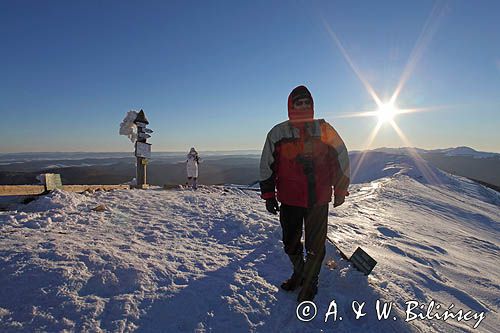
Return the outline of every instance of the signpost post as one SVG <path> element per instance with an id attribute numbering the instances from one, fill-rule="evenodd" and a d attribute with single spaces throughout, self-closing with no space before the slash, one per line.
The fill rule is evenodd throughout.
<path id="1" fill-rule="evenodd" d="M 136 168 L 136 174 L 137 188 L 147 188 L 147 162 L 151 155 L 151 144 L 147 143 L 146 140 L 151 137 L 148 133 L 154 132 L 146 127 L 149 123 L 145 116 L 144 111 L 141 109 L 136 118 L 134 122 L 137 127 L 137 140 L 135 144 Z"/>

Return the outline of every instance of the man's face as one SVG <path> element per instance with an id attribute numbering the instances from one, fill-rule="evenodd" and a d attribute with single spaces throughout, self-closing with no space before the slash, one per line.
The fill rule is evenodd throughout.
<path id="1" fill-rule="evenodd" d="M 307 98 L 301 98 L 294 101 L 293 105 L 294 109 L 299 110 L 308 109 L 312 107 L 312 103 L 311 99 Z"/>

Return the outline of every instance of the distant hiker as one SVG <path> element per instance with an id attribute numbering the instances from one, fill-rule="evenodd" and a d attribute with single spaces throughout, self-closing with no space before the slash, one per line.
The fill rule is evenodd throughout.
<path id="1" fill-rule="evenodd" d="M 187 155 L 186 167 L 187 171 L 187 179 L 186 186 L 192 186 L 192 187 L 195 191 L 197 188 L 198 169 L 198 165 L 200 161 L 200 159 L 197 152 L 194 147 L 192 147 Z"/>
<path id="2" fill-rule="evenodd" d="M 346 146 L 334 128 L 323 119 L 314 120 L 314 105 L 312 95 L 305 86 L 297 86 L 288 97 L 288 120 L 273 127 L 267 136 L 260 162 L 260 179 L 261 197 L 266 200 L 266 210 L 275 215 L 279 210 L 284 249 L 293 264 L 293 274 L 289 279 L 282 283 L 281 288 L 290 292 L 302 285 L 297 301 L 313 300 L 317 292 L 318 277 L 325 254 L 325 245 L 327 232 L 328 208 L 334 186 L 334 207 L 341 205 L 348 194 L 349 178 L 349 160 Z M 305 225 L 305 245 L 307 256 L 304 262 L 303 247 L 301 240 L 303 224 Z M 281 208 L 277 202 L 281 202 Z"/>

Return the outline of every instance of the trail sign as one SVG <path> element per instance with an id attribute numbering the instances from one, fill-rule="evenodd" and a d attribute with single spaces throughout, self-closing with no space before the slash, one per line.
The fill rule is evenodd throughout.
<path id="1" fill-rule="evenodd" d="M 147 119 L 143 110 L 141 109 L 137 115 L 136 120 L 135 118 L 134 123 L 137 127 L 137 140 L 135 146 L 135 155 L 137 160 L 136 167 L 136 172 L 137 188 L 143 188 L 147 187 L 146 172 L 147 159 L 151 158 L 151 144 L 147 143 L 147 139 L 151 137 L 148 133 L 152 133 L 153 131 L 145 127 L 150 123 Z"/>
<path id="2" fill-rule="evenodd" d="M 151 144 L 137 141 L 136 143 L 135 150 L 135 155 L 136 157 L 147 158 L 151 158 Z"/>
<path id="3" fill-rule="evenodd" d="M 44 175 L 44 181 L 47 192 L 55 189 L 62 189 L 63 187 L 61 178 L 60 174 L 47 173 L 45 174 Z"/>
<path id="4" fill-rule="evenodd" d="M 146 124 L 142 127 L 144 127 L 149 124 L 149 122 L 145 116 L 145 114 L 143 110 L 141 109 L 138 114 L 134 122 L 134 123 L 138 124 L 139 123 L 143 123 Z"/>
<path id="5" fill-rule="evenodd" d="M 138 138 L 141 139 L 147 139 L 151 137 L 151 135 L 141 132 L 138 133 Z"/>

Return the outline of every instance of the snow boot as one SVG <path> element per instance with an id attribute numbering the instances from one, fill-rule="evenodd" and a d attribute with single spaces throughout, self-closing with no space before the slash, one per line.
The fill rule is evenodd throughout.
<path id="1" fill-rule="evenodd" d="M 313 301 L 315 296 L 316 296 L 318 289 L 317 284 L 317 280 L 307 283 L 305 283 L 300 291 L 297 299 L 298 303 L 301 303 L 305 301 Z"/>
<path id="2" fill-rule="evenodd" d="M 293 291 L 303 284 L 303 278 L 301 273 L 298 273 L 294 272 L 290 278 L 285 281 L 281 284 L 281 288 L 286 291 Z"/>
<path id="3" fill-rule="evenodd" d="M 303 284 L 303 277 L 304 261 L 302 253 L 297 255 L 288 255 L 294 267 L 294 271 L 291 277 L 280 285 L 282 289 L 288 291 L 292 291 L 296 289 Z"/>
<path id="4" fill-rule="evenodd" d="M 321 265 L 325 255 L 324 249 L 321 253 L 317 254 L 311 251 L 308 251 L 306 261 L 304 265 L 304 274 L 303 272 L 304 279 L 303 286 L 298 296 L 298 302 L 300 303 L 304 301 L 312 301 L 317 293 L 318 287 L 317 288 L 319 274 L 321 269 Z"/>

